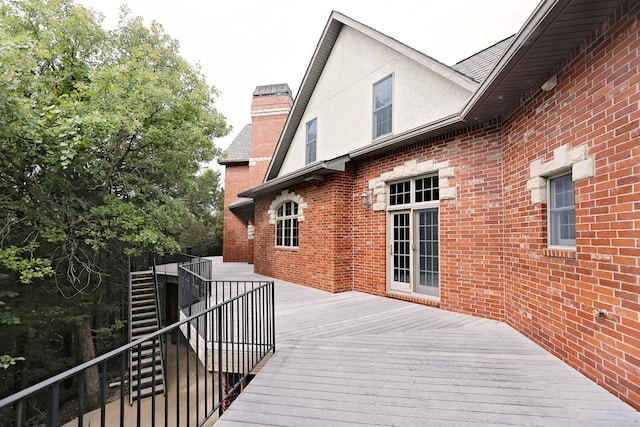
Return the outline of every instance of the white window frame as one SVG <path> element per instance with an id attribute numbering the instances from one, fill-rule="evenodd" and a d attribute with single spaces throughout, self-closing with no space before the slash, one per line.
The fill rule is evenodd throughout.
<path id="1" fill-rule="evenodd" d="M 315 162 L 317 158 L 317 135 L 318 129 L 317 122 L 317 118 L 314 118 L 306 123 L 306 130 L 305 137 L 306 141 L 305 148 L 305 164 L 309 164 Z M 315 125 L 315 135 L 314 139 L 310 140 L 309 137 L 309 130 L 311 125 Z M 313 151 L 311 151 L 310 146 L 313 145 Z M 311 159 L 311 154 L 313 154 L 313 159 Z"/>
<path id="2" fill-rule="evenodd" d="M 547 178 L 548 182 L 547 188 L 548 192 L 547 197 L 547 239 L 549 248 L 575 249 L 576 245 L 576 239 L 563 239 L 558 235 L 560 232 L 560 224 L 553 224 L 557 217 L 556 212 L 563 211 L 572 210 L 574 219 L 573 224 L 574 229 L 573 230 L 574 238 L 576 233 L 575 204 L 575 184 L 573 181 L 571 172 L 566 172 L 554 175 Z M 556 188 L 555 184 L 556 180 L 568 176 L 573 186 L 573 190 L 574 202 L 572 206 L 555 207 L 555 194 Z"/>
<path id="3" fill-rule="evenodd" d="M 438 175 L 419 175 L 421 176 L 409 177 L 387 182 L 387 246 L 390 252 L 394 241 L 393 230 L 389 227 L 394 213 L 400 213 L 405 212 L 409 213 L 410 244 L 412 247 L 415 243 L 414 238 L 415 230 L 414 228 L 415 212 L 422 210 L 436 208 L 440 216 L 440 198 L 428 201 L 416 202 L 416 181 L 424 179 L 438 179 Z M 387 283 L 387 290 L 391 292 L 397 292 L 432 300 L 439 301 L 439 296 L 428 295 L 415 292 L 414 285 L 416 270 L 416 265 L 414 261 L 415 251 L 411 249 L 410 254 L 410 280 L 403 289 L 403 285 L 397 286 L 393 277 L 393 261 L 390 255 L 387 258 L 387 270 L 388 274 Z M 391 193 L 391 186 L 409 181 L 409 191 L 410 197 L 408 202 L 391 204 L 391 200 L 393 196 Z M 440 294 L 442 284 L 439 280 L 438 289 Z M 440 188 L 438 183 L 437 192 L 432 194 L 439 195 Z M 440 235 L 438 235 L 438 242 L 440 242 Z M 440 264 L 437 271 L 440 271 L 441 266 Z"/>
<path id="4" fill-rule="evenodd" d="M 286 200 L 277 207 L 276 212 L 275 246 L 276 248 L 299 248 L 299 217 L 300 213 L 298 203 L 292 200 Z M 286 211 L 289 204 L 291 205 L 291 213 L 287 215 Z M 287 242 L 286 230 L 290 231 Z M 278 244 L 279 238 L 281 243 Z"/>
<path id="5" fill-rule="evenodd" d="M 373 110 L 372 117 L 372 130 L 373 140 L 383 137 L 387 135 L 393 134 L 393 116 L 394 86 L 394 82 L 393 73 L 383 78 L 373 84 L 372 96 L 372 106 Z M 391 88 L 391 94 L 389 103 L 376 108 L 376 88 L 383 83 L 384 83 L 388 80 L 390 80 Z M 389 131 L 385 133 L 377 134 L 377 113 L 378 113 L 388 108 L 391 110 L 391 115 L 390 119 L 391 125 Z"/>

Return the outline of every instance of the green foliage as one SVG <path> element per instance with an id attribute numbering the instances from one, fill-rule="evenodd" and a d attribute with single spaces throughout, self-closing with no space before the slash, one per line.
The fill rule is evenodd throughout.
<path id="1" fill-rule="evenodd" d="M 20 325 L 20 319 L 10 312 L 5 302 L 0 299 L 0 325 Z M 0 354 L 0 368 L 6 369 L 14 365 L 19 361 L 25 360 L 24 357 L 15 357 L 5 354 Z M 19 294 L 15 292 L 0 289 L 0 298 L 16 298 Z"/>
<path id="2" fill-rule="evenodd" d="M 65 269 L 67 280 L 78 283 L 105 273 L 99 261 L 100 253 L 116 242 L 129 253 L 151 248 L 159 252 L 176 250 L 179 246 L 176 238 L 196 204 L 182 197 L 193 185 L 200 163 L 212 160 L 219 152 L 211 140 L 229 132 L 224 119 L 215 108 L 216 89 L 208 86 L 200 70 L 180 57 L 177 43 L 155 22 L 147 29 L 140 18 L 132 18 L 124 8 L 119 25 L 113 32 L 104 31 L 96 14 L 67 0 L 14 0 L 3 3 L 0 11 L 0 61 L 3 65 L 0 77 L 0 148 L 4 154 L 0 160 L 0 212 L 4 225 L 1 229 L 0 266 L 6 270 L 17 271 L 23 284 Z"/>
<path id="3" fill-rule="evenodd" d="M 93 331 L 95 338 L 96 350 L 97 354 L 101 354 L 120 345 L 123 345 L 122 339 L 124 330 L 127 326 L 127 322 L 122 320 L 116 320 L 113 324 L 94 329 Z"/>
<path id="4" fill-rule="evenodd" d="M 215 109 L 216 88 L 208 86 L 199 68 L 186 62 L 179 54 L 178 43 L 165 33 L 157 22 L 146 28 L 140 18 L 131 17 L 124 8 L 119 25 L 113 32 L 102 29 L 100 16 L 67 0 L 3 0 L 0 4 L 0 234 L 0 289 L 16 292 L 28 284 L 29 288 L 11 300 L 11 312 L 6 307 L 7 295 L 0 294 L 0 322 L 13 326 L 0 329 L 0 341 L 7 353 L 25 355 L 28 368 L 20 370 L 21 379 L 0 377 L 1 388 L 32 382 L 42 374 L 35 365 L 48 372 L 74 360 L 75 345 L 73 341 L 80 320 L 89 318 L 113 326 L 116 309 L 105 309 L 121 302 L 124 279 L 123 253 L 135 254 L 150 249 L 160 253 L 178 249 L 184 229 L 207 218 L 192 193 L 201 163 L 213 160 L 220 153 L 212 140 L 229 132 L 223 116 Z M 64 347 L 64 357 L 54 353 Z"/>
<path id="5" fill-rule="evenodd" d="M 179 238 L 182 246 L 190 246 L 196 255 L 222 255 L 223 218 L 224 208 L 224 193 L 220 181 L 220 173 L 212 170 L 205 170 L 202 174 L 196 177 L 187 188 L 183 197 L 192 216 L 184 219 L 184 228 Z"/>
<path id="6" fill-rule="evenodd" d="M 0 355 L 0 368 L 5 369 L 9 368 L 9 367 L 14 365 L 19 361 L 25 361 L 24 357 L 12 357 L 8 355 Z"/>
<path id="7" fill-rule="evenodd" d="M 54 273 L 49 259 L 33 257 L 33 253 L 37 249 L 38 243 L 33 241 L 22 247 L 11 246 L 4 248 L 0 247 L 0 265 L 7 270 L 18 272 L 20 273 L 19 281 L 24 284 L 29 284 L 35 279 L 39 279 L 50 276 Z M 25 257 L 24 254 L 28 254 L 31 256 Z"/>

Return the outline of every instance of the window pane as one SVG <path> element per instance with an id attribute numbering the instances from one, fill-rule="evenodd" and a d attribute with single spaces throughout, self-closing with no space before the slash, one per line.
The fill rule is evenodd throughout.
<path id="1" fill-rule="evenodd" d="M 299 209 L 298 204 L 292 201 L 287 201 L 280 206 L 277 211 L 276 224 L 276 246 L 293 247 L 298 247 L 298 218 Z"/>
<path id="2" fill-rule="evenodd" d="M 278 220 L 280 221 L 277 221 L 276 232 L 276 245 L 278 246 L 282 246 L 283 241 L 282 238 L 282 234 L 283 230 L 282 229 L 283 225 L 283 221 L 282 220 Z"/>
<path id="3" fill-rule="evenodd" d="M 308 164 L 316 161 L 316 153 L 317 131 L 317 119 L 314 119 L 307 123 L 306 136 L 306 163 Z"/>
<path id="4" fill-rule="evenodd" d="M 390 196 L 390 205 L 397 205 L 406 204 L 410 203 L 410 181 L 403 182 L 391 184 L 389 192 Z"/>
<path id="5" fill-rule="evenodd" d="M 438 177 L 436 176 L 431 177 L 416 179 L 415 184 L 415 199 L 416 203 L 422 202 L 435 201 L 439 199 L 438 185 L 439 185 Z"/>
<path id="6" fill-rule="evenodd" d="M 297 247 L 298 245 L 298 222 L 297 218 L 293 218 L 295 219 L 292 219 L 292 246 Z"/>
<path id="7" fill-rule="evenodd" d="M 374 107 L 376 110 L 381 108 L 387 105 L 391 104 L 392 90 L 391 79 L 391 75 L 375 85 L 374 88 Z"/>
<path id="8" fill-rule="evenodd" d="M 549 245 L 575 246 L 575 201 L 574 186 L 571 174 L 567 174 L 550 180 L 549 195 Z"/>
<path id="9" fill-rule="evenodd" d="M 374 139 L 392 132 L 392 77 L 390 76 L 374 85 L 373 125 Z"/>

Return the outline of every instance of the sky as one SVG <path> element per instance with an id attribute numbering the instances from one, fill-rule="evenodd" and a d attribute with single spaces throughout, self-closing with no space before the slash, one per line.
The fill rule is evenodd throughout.
<path id="1" fill-rule="evenodd" d="M 283 83 L 287 83 L 295 96 L 330 15 L 334 10 L 389 36 L 447 65 L 451 65 L 517 32 L 527 20 L 538 4 L 538 0 L 364 0 L 326 0 L 316 1 L 294 0 L 75 0 L 80 4 L 91 8 L 104 15 L 103 27 L 111 29 L 117 25 L 120 6 L 126 4 L 134 16 L 141 16 L 148 26 L 153 20 L 163 25 L 166 33 L 179 42 L 181 55 L 191 63 L 200 65 L 209 85 L 215 86 L 220 93 L 215 105 L 233 128 L 229 136 L 214 141 L 220 147 L 225 150 L 245 125 L 251 122 L 250 109 L 252 94 L 256 86 Z"/>

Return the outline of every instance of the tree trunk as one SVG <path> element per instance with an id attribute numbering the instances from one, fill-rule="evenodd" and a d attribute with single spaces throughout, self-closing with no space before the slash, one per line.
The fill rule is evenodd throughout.
<path id="1" fill-rule="evenodd" d="M 83 322 L 79 331 L 78 335 L 80 351 L 83 363 L 96 357 L 95 347 L 93 341 L 91 329 L 91 317 L 87 317 Z M 100 382 L 97 364 L 85 370 L 85 381 L 86 401 L 88 405 L 92 406 L 97 403 L 100 395 Z"/>

